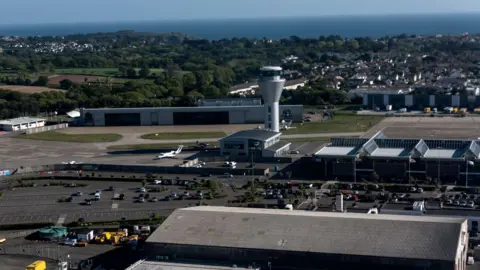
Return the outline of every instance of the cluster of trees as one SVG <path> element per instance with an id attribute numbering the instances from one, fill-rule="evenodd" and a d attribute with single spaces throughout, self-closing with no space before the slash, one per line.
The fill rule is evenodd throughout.
<path id="1" fill-rule="evenodd" d="M 60 86 L 65 92 L 50 92 L 30 95 L 7 91 L 0 91 L 0 119 L 48 111 L 64 112 L 80 107 L 193 106 L 198 99 L 225 97 L 232 85 L 245 82 L 257 78 L 259 68 L 264 65 L 279 64 L 285 69 L 292 69 L 308 75 L 315 64 L 344 61 L 343 57 L 366 60 L 371 60 L 377 52 L 401 51 L 406 52 L 438 51 L 445 52 L 480 49 L 463 39 L 445 40 L 434 38 L 420 38 L 404 35 L 377 39 L 367 38 L 348 39 L 337 36 L 324 36 L 317 38 L 303 39 L 295 36 L 279 40 L 237 38 L 212 41 L 191 38 L 181 34 L 154 34 L 125 31 L 116 33 L 106 33 L 60 37 L 31 37 L 14 41 L 0 41 L 0 47 L 6 48 L 0 56 L 0 73 L 14 74 L 0 78 L 0 84 L 13 84 L 46 86 L 49 78 L 35 74 L 44 73 L 54 74 L 56 68 L 116 68 L 121 77 L 133 79 L 123 84 L 117 84 L 110 77 L 96 83 L 76 84 L 68 80 L 61 81 Z M 348 102 L 345 92 L 332 89 L 321 79 L 313 79 L 306 86 L 294 91 L 284 91 L 281 102 L 289 104 L 303 104 L 307 105 L 338 104 Z M 35 47 L 47 42 L 66 43 L 73 42 L 92 44 L 92 49 L 83 51 L 67 49 L 62 52 L 36 52 Z M 300 61 L 283 63 L 282 59 L 289 55 L 299 56 Z M 438 56 L 433 55 L 423 61 L 435 62 Z M 165 70 L 160 73 L 150 72 L 153 68 Z M 24 43 L 20 49 L 11 45 L 16 43 Z"/>

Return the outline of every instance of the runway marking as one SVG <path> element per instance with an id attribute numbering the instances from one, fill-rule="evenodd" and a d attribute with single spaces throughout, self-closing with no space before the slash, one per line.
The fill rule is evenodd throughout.
<path id="1" fill-rule="evenodd" d="M 59 226 L 63 224 L 66 218 L 66 214 L 61 214 L 57 221 L 56 226 Z"/>

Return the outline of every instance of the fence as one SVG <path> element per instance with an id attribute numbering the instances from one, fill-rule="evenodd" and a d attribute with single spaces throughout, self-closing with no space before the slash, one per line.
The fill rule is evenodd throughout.
<path id="1" fill-rule="evenodd" d="M 44 132 L 48 131 L 61 129 L 68 128 L 68 123 L 63 123 L 59 124 L 46 126 L 33 128 L 27 129 L 26 130 L 26 134 L 32 134 L 37 133 Z"/>

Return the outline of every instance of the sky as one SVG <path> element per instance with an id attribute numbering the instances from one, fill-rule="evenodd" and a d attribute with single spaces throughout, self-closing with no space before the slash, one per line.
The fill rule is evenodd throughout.
<path id="1" fill-rule="evenodd" d="M 105 22 L 163 20 L 225 19 L 283 17 L 320 16 L 349 15 L 405 14 L 432 13 L 450 13 L 480 12 L 480 0 L 17 0 L 13 1 L 3 0 L 0 4 L 0 24 L 35 24 L 89 22 Z"/>

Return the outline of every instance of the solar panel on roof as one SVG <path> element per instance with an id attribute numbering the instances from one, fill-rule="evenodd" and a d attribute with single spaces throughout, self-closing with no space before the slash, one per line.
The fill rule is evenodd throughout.
<path id="1" fill-rule="evenodd" d="M 368 139 L 362 138 L 331 138 L 331 146 L 344 147 L 353 147 L 360 146 L 364 144 L 368 141 Z"/>
<path id="2" fill-rule="evenodd" d="M 381 148 L 413 148 L 419 141 L 420 140 L 414 139 L 375 139 L 376 144 Z"/>

